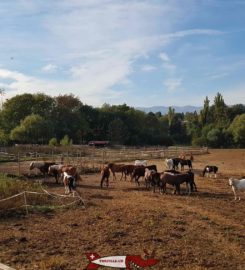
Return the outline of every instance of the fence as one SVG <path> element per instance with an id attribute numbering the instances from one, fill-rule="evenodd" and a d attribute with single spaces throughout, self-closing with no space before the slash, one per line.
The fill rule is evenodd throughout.
<path id="1" fill-rule="evenodd" d="M 179 156 L 180 154 L 191 155 L 199 155 L 208 153 L 208 148 L 180 147 L 171 147 L 167 148 L 155 147 L 143 147 L 139 148 L 133 147 L 107 148 L 83 147 L 72 148 L 59 154 L 54 150 L 42 152 L 12 152 L 2 151 L 0 153 L 0 162 L 11 162 L 11 166 L 0 166 L 0 172 L 16 174 L 21 175 L 30 173 L 29 166 L 31 161 L 52 161 L 58 163 L 71 164 L 77 167 L 82 174 L 86 167 L 87 168 L 96 168 L 110 162 L 130 162 L 139 159 L 147 160 L 154 159 L 161 159 L 175 157 Z"/>
<path id="2" fill-rule="evenodd" d="M 85 205 L 84 201 L 78 192 L 73 193 L 73 196 L 51 193 L 46 190 L 42 186 L 42 192 L 30 191 L 24 191 L 6 198 L 0 200 L 0 212 L 8 210 L 15 210 L 20 208 L 24 208 L 27 215 L 29 212 L 28 208 L 49 207 L 53 209 L 62 208 L 77 204 L 81 204 L 85 209 Z M 69 202 L 63 202 L 68 201 Z"/>

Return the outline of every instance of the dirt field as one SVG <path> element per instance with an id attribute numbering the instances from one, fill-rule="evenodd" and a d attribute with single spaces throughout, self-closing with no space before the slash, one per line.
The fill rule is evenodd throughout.
<path id="1" fill-rule="evenodd" d="M 240 202 L 235 201 L 227 180 L 231 176 L 242 177 L 245 173 L 245 150 L 211 150 L 209 155 L 195 156 L 193 165 L 198 192 L 190 196 L 182 195 L 172 195 L 169 187 L 167 196 L 145 190 L 143 183 L 138 189 L 135 184 L 128 181 L 110 181 L 110 188 L 101 190 L 99 186 L 100 174 L 84 175 L 78 189 L 85 200 L 86 209 L 76 208 L 43 214 L 37 213 L 22 217 L 0 219 L 0 262 L 4 263 L 17 269 L 49 269 L 60 270 L 85 269 L 88 261 L 84 253 L 89 252 L 96 252 L 102 257 L 120 255 L 141 255 L 143 259 L 147 254 L 159 260 L 158 264 L 148 269 L 230 269 L 245 269 L 245 192 Z M 201 169 L 208 164 L 218 166 L 220 172 L 217 179 L 200 177 Z M 65 189 L 61 186 L 50 185 L 49 189 L 55 192 L 63 193 Z M 148 163 L 157 164 L 159 172 L 165 169 L 163 161 L 157 160 Z M 98 269 L 113 269 L 102 267 Z"/>

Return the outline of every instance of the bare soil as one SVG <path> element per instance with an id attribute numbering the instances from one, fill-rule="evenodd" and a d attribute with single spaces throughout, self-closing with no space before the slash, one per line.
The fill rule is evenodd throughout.
<path id="1" fill-rule="evenodd" d="M 168 194 L 163 195 L 146 190 L 142 180 L 140 188 L 129 181 L 120 181 L 117 173 L 118 180 L 110 182 L 109 188 L 99 188 L 100 174 L 82 175 L 83 179 L 77 188 L 84 199 L 86 204 L 86 209 L 78 207 L 46 213 L 32 213 L 27 216 L 20 216 L 0 218 L 0 262 L 4 263 L 17 269 L 52 269 L 57 270 L 85 269 L 88 262 L 84 253 L 89 252 L 97 252 L 101 257 L 119 255 L 140 255 L 144 258 L 147 254 L 159 260 L 158 264 L 150 269 L 216 269 L 245 269 L 245 193 L 240 201 L 234 201 L 234 197 L 228 182 L 228 177 L 240 177 L 245 175 L 245 150 L 210 150 L 210 154 L 195 156 L 193 164 L 198 191 L 190 196 L 184 194 L 184 185 L 181 196 L 171 194 L 172 189 L 168 187 Z M 205 165 L 215 165 L 219 167 L 219 173 L 217 179 L 199 176 Z M 64 187 L 50 183 L 48 187 L 52 192 L 64 193 Z M 165 169 L 163 160 L 153 160 L 147 163 L 156 164 L 160 172 Z"/>

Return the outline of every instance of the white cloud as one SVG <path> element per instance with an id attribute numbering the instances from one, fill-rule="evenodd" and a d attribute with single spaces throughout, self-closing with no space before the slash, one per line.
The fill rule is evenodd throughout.
<path id="1" fill-rule="evenodd" d="M 150 72 L 156 70 L 156 67 L 152 65 L 143 65 L 141 68 L 142 71 L 146 72 Z"/>
<path id="2" fill-rule="evenodd" d="M 165 85 L 168 92 L 173 92 L 181 86 L 182 80 L 181 78 L 178 79 L 174 78 L 170 78 L 172 79 L 168 79 L 164 82 L 164 86 Z"/>
<path id="3" fill-rule="evenodd" d="M 169 56 L 165 53 L 161 53 L 160 52 L 159 57 L 162 61 L 166 62 L 170 61 L 170 60 Z"/>
<path id="4" fill-rule="evenodd" d="M 42 68 L 42 71 L 46 73 L 55 73 L 57 71 L 58 67 L 56 65 L 52 64 L 48 64 Z"/>

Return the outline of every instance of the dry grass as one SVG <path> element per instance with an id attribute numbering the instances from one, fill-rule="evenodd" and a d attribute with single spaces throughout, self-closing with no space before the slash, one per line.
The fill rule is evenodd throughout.
<path id="1" fill-rule="evenodd" d="M 5 233 L 0 234 L 0 261 L 18 269 L 84 269 L 88 262 L 84 254 L 86 252 L 96 252 L 102 256 L 134 254 L 145 256 L 145 251 L 161 261 L 151 269 L 161 270 L 166 269 L 198 270 L 211 269 L 245 269 L 245 229 L 245 193 L 240 202 L 235 202 L 230 188 L 227 183 L 228 177 L 245 175 L 245 167 L 244 150 L 217 150 L 208 155 L 195 157 L 194 165 L 198 192 L 190 196 L 183 195 L 179 196 L 170 194 L 170 188 L 167 195 L 162 195 L 148 191 L 142 186 L 138 188 L 135 184 L 128 181 L 119 181 L 111 182 L 109 189 L 99 189 L 100 174 L 83 175 L 83 180 L 78 188 L 79 191 L 84 198 L 87 206 L 85 210 L 79 208 L 56 212 L 41 214 L 32 214 L 26 218 L 13 218 L 0 221 L 0 230 Z M 199 177 L 200 170 L 207 164 L 219 166 L 220 172 L 217 179 Z M 63 187 L 52 185 L 48 187 L 55 192 L 64 192 Z M 164 169 L 163 161 L 151 161 L 157 164 L 159 171 Z"/>

